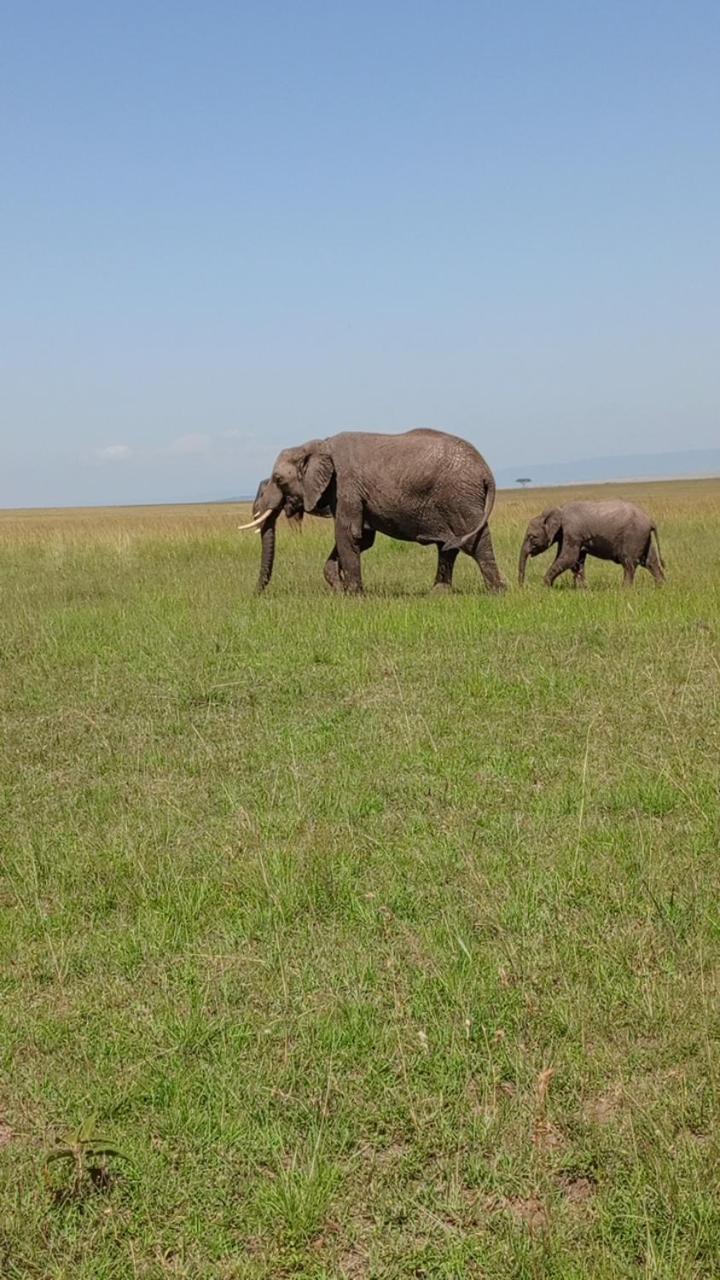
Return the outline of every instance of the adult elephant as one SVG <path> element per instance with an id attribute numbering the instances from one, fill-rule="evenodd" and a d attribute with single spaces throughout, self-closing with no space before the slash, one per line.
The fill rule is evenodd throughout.
<path id="1" fill-rule="evenodd" d="M 262 552 L 258 590 L 263 590 L 270 580 L 274 560 L 276 520 L 281 512 L 333 515 L 336 542 L 324 567 L 325 578 L 332 587 L 355 593 L 362 592 L 360 554 L 371 547 L 378 531 L 396 539 L 437 546 L 438 558 L 435 587 L 450 589 L 455 561 L 462 550 L 476 561 L 488 589 L 501 590 L 506 586 L 494 556 L 488 523 L 495 499 L 495 481 L 487 462 L 471 444 L 455 436 L 429 429 L 418 429 L 397 435 L 348 432 L 283 450 L 277 458 L 268 484 L 263 488 L 262 501 L 267 504 L 246 527 L 256 527 L 262 530 Z"/>
<path id="2" fill-rule="evenodd" d="M 529 522 L 520 552 L 518 572 L 519 586 L 523 585 L 527 560 L 545 551 L 553 544 L 557 545 L 556 558 L 543 577 L 545 585 L 551 587 L 558 576 L 567 570 L 572 571 L 576 586 L 585 586 L 584 566 L 587 555 L 621 564 L 624 570 L 623 585 L 632 586 L 637 565 L 641 565 L 649 570 L 658 586 L 664 581 L 663 565 L 655 522 L 637 505 L 618 499 L 595 501 L 579 501 L 547 509 Z"/>

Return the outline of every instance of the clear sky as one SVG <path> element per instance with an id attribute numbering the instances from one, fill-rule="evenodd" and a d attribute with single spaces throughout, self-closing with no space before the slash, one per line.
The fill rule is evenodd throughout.
<path id="1" fill-rule="evenodd" d="M 720 443 L 720 4 L 715 0 L 203 0 L 128 0 L 112 5 L 90 0 L 12 0 L 0 10 L 0 138 L 2 153 L 0 332 L 0 505 L 210 498 L 249 492 L 283 445 L 345 429 L 392 430 L 434 425 L 470 437 L 496 467 L 589 456 L 709 447 Z"/>

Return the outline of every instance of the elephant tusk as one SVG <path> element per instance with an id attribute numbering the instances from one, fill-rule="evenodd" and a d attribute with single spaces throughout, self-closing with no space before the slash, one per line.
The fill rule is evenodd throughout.
<path id="1" fill-rule="evenodd" d="M 249 522 L 238 527 L 238 531 L 242 531 L 255 528 L 264 522 L 267 517 L 272 513 L 272 509 L 270 508 L 259 515 Z"/>

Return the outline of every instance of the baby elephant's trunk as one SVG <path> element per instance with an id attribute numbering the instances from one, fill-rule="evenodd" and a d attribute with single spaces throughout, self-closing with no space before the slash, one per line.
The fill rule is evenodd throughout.
<path id="1" fill-rule="evenodd" d="M 518 569 L 518 583 L 521 588 L 524 585 L 526 566 L 530 551 L 530 545 L 526 538 L 522 545 L 520 553 Z"/>

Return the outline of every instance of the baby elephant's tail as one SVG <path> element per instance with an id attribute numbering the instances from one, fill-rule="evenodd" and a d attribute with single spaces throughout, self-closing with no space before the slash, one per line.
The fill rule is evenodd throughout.
<path id="1" fill-rule="evenodd" d="M 495 502 L 496 488 L 494 479 L 491 474 L 488 478 L 486 491 L 483 516 L 479 525 L 468 534 L 447 540 L 443 545 L 443 551 L 456 550 L 467 551 L 471 554 L 480 535 L 488 523 Z"/>
<path id="2" fill-rule="evenodd" d="M 651 525 L 651 536 L 654 534 L 657 552 L 660 565 L 663 570 L 665 569 L 665 564 L 661 552 L 657 528 L 653 522 Z"/>

